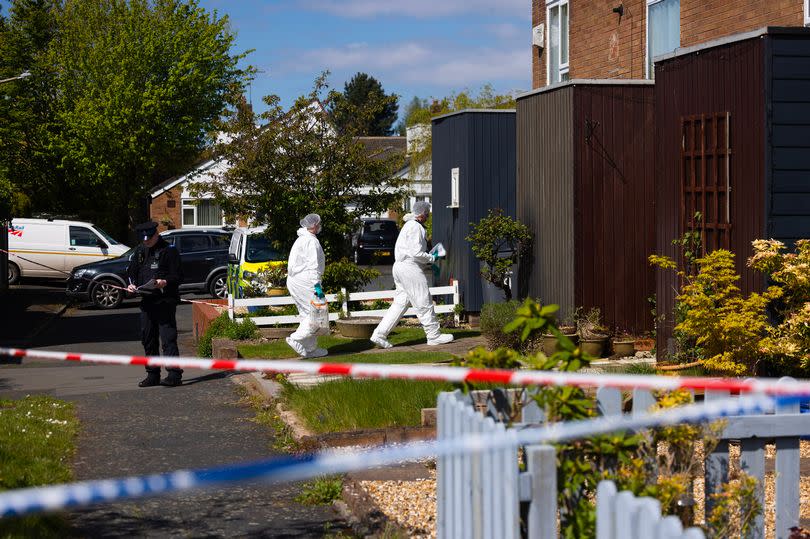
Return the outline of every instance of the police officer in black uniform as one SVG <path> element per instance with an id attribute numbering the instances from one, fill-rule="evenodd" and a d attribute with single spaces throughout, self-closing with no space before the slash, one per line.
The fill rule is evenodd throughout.
<path id="1" fill-rule="evenodd" d="M 135 228 L 142 243 L 134 252 L 127 270 L 129 280 L 128 291 L 141 294 L 141 338 L 146 356 L 159 356 L 159 342 L 162 346 L 162 356 L 179 356 L 177 341 L 176 307 L 179 302 L 179 285 L 182 279 L 179 253 L 174 246 L 170 245 L 158 234 L 156 222 L 151 221 L 139 224 Z M 177 386 L 181 384 L 183 370 L 179 368 L 167 368 L 168 376 L 160 381 L 160 367 L 146 366 L 147 377 L 139 383 L 140 388 L 158 385 Z"/>

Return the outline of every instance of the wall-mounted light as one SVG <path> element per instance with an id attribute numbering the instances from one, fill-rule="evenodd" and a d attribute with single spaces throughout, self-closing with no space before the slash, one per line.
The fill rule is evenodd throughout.
<path id="1" fill-rule="evenodd" d="M 618 14 L 620 18 L 624 15 L 624 8 L 623 4 L 619 4 L 619 5 L 613 8 L 612 11 L 613 12 Z"/>

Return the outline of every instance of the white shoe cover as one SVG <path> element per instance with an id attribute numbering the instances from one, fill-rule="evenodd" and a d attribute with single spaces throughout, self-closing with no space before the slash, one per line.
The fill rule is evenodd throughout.
<path id="1" fill-rule="evenodd" d="M 288 345 L 292 348 L 295 353 L 302 357 L 306 357 L 306 352 L 302 344 L 295 340 L 290 337 L 286 337 L 285 340 Z"/>
<path id="2" fill-rule="evenodd" d="M 454 338 L 452 334 L 440 334 L 437 338 L 433 339 L 428 339 L 427 342 L 428 345 L 435 346 L 445 344 L 452 342 Z"/>
<path id="3" fill-rule="evenodd" d="M 381 348 L 385 349 L 392 348 L 393 345 L 387 340 L 379 335 L 374 334 L 370 337 L 370 341 Z"/>

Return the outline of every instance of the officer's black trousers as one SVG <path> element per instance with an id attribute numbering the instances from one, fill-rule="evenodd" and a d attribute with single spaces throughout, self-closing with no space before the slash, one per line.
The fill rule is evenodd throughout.
<path id="1" fill-rule="evenodd" d="M 179 351 L 177 343 L 176 304 L 167 302 L 158 303 L 141 303 L 141 340 L 146 356 L 158 356 L 162 347 L 162 356 L 179 356 Z M 160 367 L 146 366 L 147 372 L 160 372 Z M 183 369 L 176 368 L 170 368 L 166 369 L 181 374 Z"/>

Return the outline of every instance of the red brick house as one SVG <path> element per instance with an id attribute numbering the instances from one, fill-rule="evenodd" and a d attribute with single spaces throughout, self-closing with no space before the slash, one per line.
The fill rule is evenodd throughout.
<path id="1" fill-rule="evenodd" d="M 637 79 L 653 77 L 652 62 L 654 57 L 737 33 L 755 30 L 765 26 L 802 26 L 810 24 L 810 0 L 770 0 L 766 2 L 751 0 L 532 0 L 533 49 L 532 76 L 533 89 L 571 79 Z"/>

